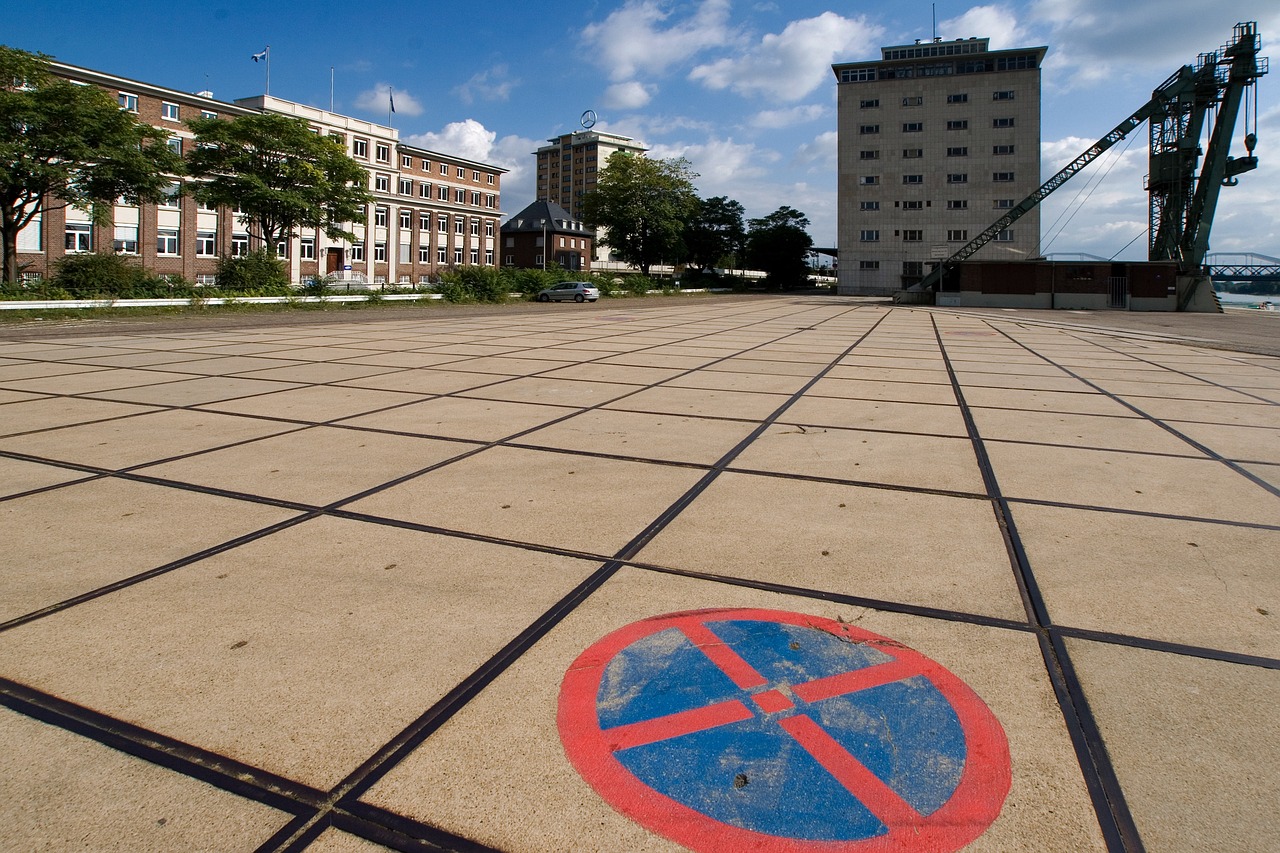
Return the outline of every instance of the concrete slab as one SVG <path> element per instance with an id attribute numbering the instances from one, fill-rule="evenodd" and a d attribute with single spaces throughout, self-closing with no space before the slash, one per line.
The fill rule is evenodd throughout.
<path id="1" fill-rule="evenodd" d="M 1156 424 L 1131 413 L 1105 416 L 1099 415 L 973 407 L 971 412 L 981 437 L 993 441 L 1020 441 L 1076 447 L 1101 448 L 1185 456 L 1201 456 L 1194 447 Z"/>
<path id="2" fill-rule="evenodd" d="M 220 401 L 262 395 L 299 387 L 299 383 L 288 383 L 244 378 L 211 376 L 193 379 L 189 378 L 157 385 L 147 385 L 86 394 L 94 398 L 151 404 L 161 406 L 191 406 Z"/>
<path id="3" fill-rule="evenodd" d="M 343 418 L 404 405 L 418 398 L 416 394 L 334 386 L 317 385 L 301 387 L 248 398 L 217 401 L 204 404 L 203 408 L 221 412 L 316 423 Z"/>
<path id="4" fill-rule="evenodd" d="M 783 412 L 782 421 L 793 424 L 878 430 L 955 437 L 964 437 L 968 434 L 959 408 L 956 404 L 932 404 L 833 398 L 819 398 L 807 396 Z"/>
<path id="5" fill-rule="evenodd" d="M 661 415 L 599 409 L 588 411 L 521 437 L 520 444 L 556 449 L 565 449 L 647 459 L 712 465 L 746 437 L 755 426 L 750 423 L 673 415 Z"/>
<path id="6" fill-rule="evenodd" d="M 1280 542 L 1280 531 L 1021 504 L 1013 509 L 1013 518 L 1052 619 L 1059 624 L 1099 631 L 1111 631 L 1244 654 L 1280 659 L 1280 577 L 1273 569 Z"/>
<path id="7" fill-rule="evenodd" d="M 100 422 L 158 411 L 156 407 L 65 397 L 45 397 L 6 404 L 3 409 L 3 418 L 0 422 L 0 435 L 9 436 L 92 422 Z"/>
<path id="8" fill-rule="evenodd" d="M 6 594 L 0 602 L 0 621 L 6 621 L 164 565 L 295 516 L 295 512 L 175 489 L 167 489 L 114 479 L 98 479 L 0 503 L 0 521 L 7 532 L 4 565 Z"/>
<path id="9" fill-rule="evenodd" d="M 4 845 L 9 850 L 40 851 L 92 850 L 97 851 L 186 850 L 209 849 L 210 839 L 217 838 L 219 849 L 252 849 L 265 841 L 288 819 L 288 814 L 225 792 L 197 780 L 116 751 L 95 742 L 0 707 L 0 798 L 5 816 Z"/>
<path id="10" fill-rule="evenodd" d="M 442 436 L 482 442 L 494 441 L 563 418 L 569 413 L 560 407 L 463 398 L 442 397 L 394 408 L 364 416 L 351 417 L 342 421 L 344 425 L 430 436 Z"/>
<path id="11" fill-rule="evenodd" d="M 831 427 L 810 427 L 781 425 L 768 428 L 733 463 L 734 468 L 893 485 L 913 488 L 983 494 L 985 487 L 969 439 L 843 429 Z"/>
<path id="12" fill-rule="evenodd" d="M 1067 643 L 1081 678 L 1146 849 L 1154 853 L 1194 850 L 1209 853 L 1269 853 L 1280 831 L 1280 780 L 1275 771 L 1275 759 L 1280 753 L 1280 728 L 1274 711 L 1280 701 L 1280 671 L 1074 640 Z"/>
<path id="13" fill-rule="evenodd" d="M 1272 525 L 1280 524 L 1280 505 L 1274 496 L 1214 460 L 1059 447 L 1037 446 L 992 442 L 986 447 L 1003 492 L 1007 497 L 1104 508 Z"/>
<path id="14" fill-rule="evenodd" d="M 0 457 L 0 497 L 18 494 L 92 476 L 70 469 L 20 460 Z"/>
<path id="15" fill-rule="evenodd" d="M 499 447 L 490 449 L 346 506 L 352 511 L 474 533 L 607 556 L 616 552 L 698 480 L 702 472 L 676 467 Z"/>
<path id="16" fill-rule="evenodd" d="M 148 476 L 224 490 L 320 506 L 326 505 L 420 470 L 466 451 L 466 445 L 417 437 L 323 427 L 316 427 L 271 437 L 140 469 Z"/>
<path id="17" fill-rule="evenodd" d="M 788 401 L 787 395 L 758 392 L 754 393 L 664 386 L 638 392 L 605 406 L 610 409 L 679 415 L 691 415 L 758 420 L 766 417 Z"/>
<path id="18" fill-rule="evenodd" d="M 318 519 L 188 566 L 180 570 L 0 635 L 0 665 L 9 677 L 68 700 L 291 779 L 327 789 L 374 752 L 594 569 L 596 564 L 519 549 L 337 519 Z"/>
<path id="19" fill-rule="evenodd" d="M 127 468 L 162 459 L 204 451 L 239 442 L 290 431 L 294 428 L 291 424 L 193 410 L 174 409 L 147 413 L 106 422 L 63 427 L 27 435 L 0 439 L 0 450 L 21 448 L 25 452 L 48 458 L 115 470 Z"/>
<path id="20" fill-rule="evenodd" d="M 766 582 L 904 602 L 923 606 L 1016 619 L 1024 613 L 995 518 L 988 501 L 738 474 L 724 474 L 637 556 L 644 562 Z M 899 534 L 903 519 L 929 519 L 927 526 L 916 525 L 908 538 Z M 768 529 L 768 537 L 743 534 Z"/>

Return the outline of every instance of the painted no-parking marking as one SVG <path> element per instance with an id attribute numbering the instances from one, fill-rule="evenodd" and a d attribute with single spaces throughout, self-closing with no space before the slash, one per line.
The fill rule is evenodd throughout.
<path id="1" fill-rule="evenodd" d="M 1010 787 L 1008 742 L 997 719 L 971 688 L 936 662 L 892 640 L 834 620 L 781 611 L 740 609 L 691 611 L 645 619 L 611 633 L 583 652 L 566 673 L 560 692 L 558 725 L 566 753 L 577 770 L 611 806 L 645 827 L 697 851 L 752 849 L 766 853 L 871 853 L 875 851 L 953 851 L 978 838 L 997 817 Z"/>

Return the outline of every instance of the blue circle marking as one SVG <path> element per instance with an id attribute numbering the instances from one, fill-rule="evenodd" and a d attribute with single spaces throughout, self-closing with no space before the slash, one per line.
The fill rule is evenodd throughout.
<path id="1" fill-rule="evenodd" d="M 750 849 L 762 853 L 874 853 L 958 850 L 982 834 L 999 815 L 1011 783 L 1008 744 L 998 720 L 971 688 L 936 662 L 896 642 L 845 623 L 784 611 L 742 609 L 692 611 L 654 617 L 619 628 L 581 653 L 564 675 L 557 719 L 567 758 L 598 793 L 618 811 L 695 851 Z"/>

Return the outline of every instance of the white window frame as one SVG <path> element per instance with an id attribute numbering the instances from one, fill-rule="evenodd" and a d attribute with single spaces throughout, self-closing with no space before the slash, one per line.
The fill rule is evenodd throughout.
<path id="1" fill-rule="evenodd" d="M 156 239 L 156 252 L 158 256 L 178 256 L 180 252 L 180 230 L 176 228 L 158 228 Z"/>
<path id="2" fill-rule="evenodd" d="M 127 92 L 118 92 L 118 104 L 120 108 L 133 113 L 138 113 L 138 95 Z"/>
<path id="3" fill-rule="evenodd" d="M 298 256 L 300 260 L 316 260 L 316 237 L 302 237 L 299 241 L 299 245 Z"/>
<path id="4" fill-rule="evenodd" d="M 196 236 L 196 255 L 200 257 L 208 257 L 215 256 L 217 252 L 217 231 L 198 230 Z"/>
<path id="5" fill-rule="evenodd" d="M 93 229 L 92 223 L 67 221 L 64 228 L 64 250 L 67 254 L 90 252 L 92 248 Z"/>
<path id="6" fill-rule="evenodd" d="M 172 102 L 163 101 L 161 113 L 164 120 L 171 121 L 180 121 L 180 105 Z"/>

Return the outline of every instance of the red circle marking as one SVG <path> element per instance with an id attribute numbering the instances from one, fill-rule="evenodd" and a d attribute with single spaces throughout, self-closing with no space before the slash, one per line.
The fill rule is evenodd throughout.
<path id="1" fill-rule="evenodd" d="M 1004 729 L 984 702 L 967 684 L 933 660 L 890 639 L 844 623 L 799 613 L 759 609 L 708 609 L 652 617 L 620 628 L 586 649 L 568 669 L 561 686 L 557 722 L 566 755 L 580 774 L 613 808 L 651 830 L 696 851 L 749 850 L 764 853 L 898 853 L 902 851 L 955 851 L 982 835 L 999 814 L 1011 785 L 1010 760 Z M 616 654 L 642 638 L 675 627 L 693 638 L 707 635 L 706 623 L 731 620 L 769 621 L 824 631 L 840 638 L 870 645 L 893 658 L 889 680 L 925 676 L 951 705 L 965 734 L 966 757 L 959 783 L 947 802 L 927 817 L 912 811 L 805 714 L 784 719 L 784 728 L 844 784 L 857 787 L 856 796 L 888 826 L 888 833 L 859 840 L 815 841 L 760 833 L 715 820 L 657 791 L 637 778 L 613 754 L 625 745 L 601 729 L 596 704 L 604 671 Z M 863 688 L 856 684 L 823 685 L 844 675 L 793 687 L 798 696 L 810 691 L 815 699 Z M 760 676 L 731 651 L 716 662 L 738 684 Z M 731 721 L 739 713 L 732 702 L 709 706 L 705 722 L 699 728 Z M 755 697 L 767 712 L 786 698 L 770 690 Z"/>

